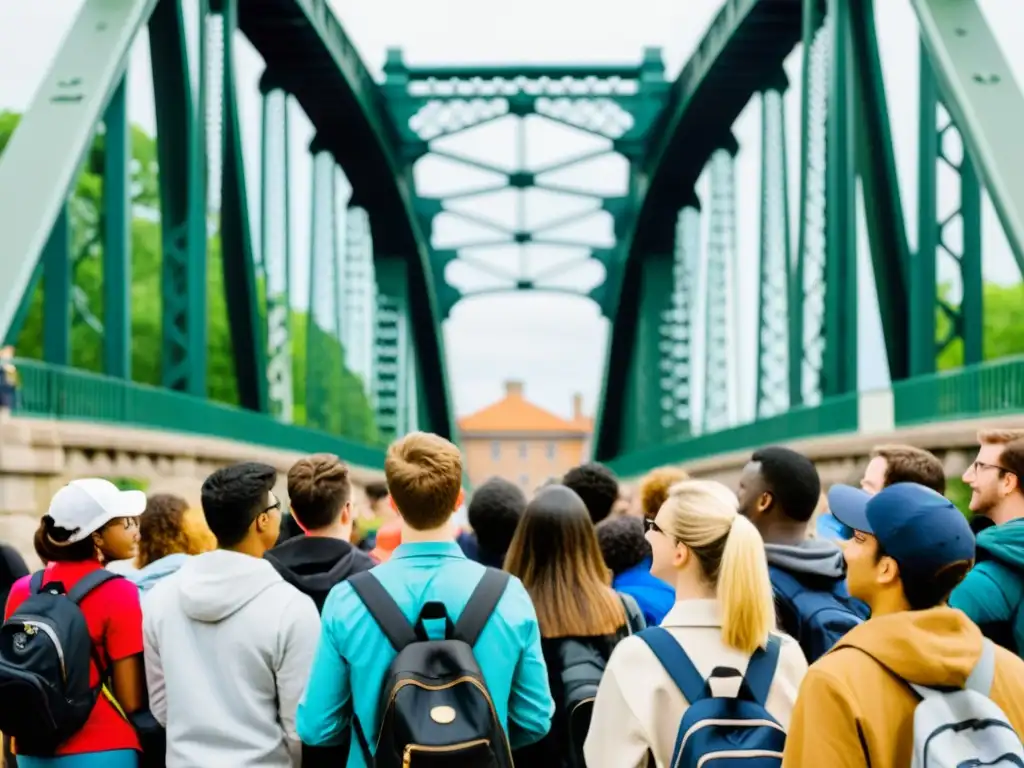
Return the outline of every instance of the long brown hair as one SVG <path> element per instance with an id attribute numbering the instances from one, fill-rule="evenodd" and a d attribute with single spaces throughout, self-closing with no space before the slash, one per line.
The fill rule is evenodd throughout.
<path id="1" fill-rule="evenodd" d="M 528 505 L 518 526 L 505 560 L 505 570 L 521 580 L 534 603 L 542 638 L 612 635 L 626 623 L 625 609 L 611 587 L 611 572 L 604 563 L 593 523 L 584 502 L 574 491 L 560 484 L 542 488 Z"/>

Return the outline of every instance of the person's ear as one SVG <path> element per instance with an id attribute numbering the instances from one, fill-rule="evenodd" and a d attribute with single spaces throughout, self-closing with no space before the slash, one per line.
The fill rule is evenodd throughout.
<path id="1" fill-rule="evenodd" d="M 886 556 L 880 557 L 876 572 L 876 579 L 879 584 L 887 586 L 894 584 L 900 577 L 898 564 L 892 557 Z"/>
<path id="2" fill-rule="evenodd" d="M 764 491 L 759 495 L 757 502 L 757 509 L 759 513 L 764 513 L 772 506 L 773 500 L 773 494 L 768 491 Z"/>
<path id="3" fill-rule="evenodd" d="M 691 555 L 690 549 L 680 542 L 676 542 L 674 547 L 673 558 L 673 566 L 678 569 L 681 569 L 685 567 Z"/>
<path id="4" fill-rule="evenodd" d="M 461 488 L 456 501 L 454 509 L 458 509 L 463 505 L 465 498 L 465 490 Z"/>
<path id="5" fill-rule="evenodd" d="M 353 518 L 353 506 L 351 500 L 345 502 L 341 510 L 340 521 L 342 525 L 347 525 L 351 523 Z"/>
<path id="6" fill-rule="evenodd" d="M 270 515 L 266 512 L 260 512 L 255 519 L 255 528 L 258 533 L 263 533 L 269 527 L 270 519 Z"/>

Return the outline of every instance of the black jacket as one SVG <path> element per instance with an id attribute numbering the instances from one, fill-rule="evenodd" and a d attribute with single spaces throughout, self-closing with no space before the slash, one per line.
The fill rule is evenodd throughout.
<path id="1" fill-rule="evenodd" d="M 25 562 L 16 549 L 9 545 L 0 544 L 0 612 L 4 611 L 10 590 L 17 580 L 29 574 L 29 570 Z"/>
<path id="2" fill-rule="evenodd" d="M 265 556 L 285 580 L 312 598 L 321 612 L 328 594 L 334 586 L 356 573 L 371 569 L 376 564 L 369 556 L 346 541 L 335 539 L 302 535 L 292 538 L 268 551 Z"/>

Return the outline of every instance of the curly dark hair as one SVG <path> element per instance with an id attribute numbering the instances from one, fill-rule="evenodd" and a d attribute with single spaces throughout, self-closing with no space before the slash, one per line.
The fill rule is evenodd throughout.
<path id="1" fill-rule="evenodd" d="M 492 477 L 476 488 L 470 498 L 467 509 L 468 521 L 475 535 L 480 548 L 495 556 L 503 558 L 508 549 L 527 504 L 526 496 L 518 485 L 499 477 Z"/>
<path id="2" fill-rule="evenodd" d="M 596 524 L 608 517 L 619 497 L 619 484 L 616 476 L 610 469 L 600 463 L 589 462 L 570 469 L 565 475 L 561 483 L 573 490 L 584 502 L 592 521 Z"/>
<path id="3" fill-rule="evenodd" d="M 137 564 L 140 569 L 170 554 L 199 554 L 215 547 L 215 540 L 198 511 L 190 512 L 189 505 L 183 498 L 170 494 L 156 494 L 148 497 L 146 508 L 140 519 L 140 540 Z"/>
<path id="4" fill-rule="evenodd" d="M 641 518 L 630 516 L 621 516 L 602 521 L 597 527 L 597 537 L 604 561 L 616 576 L 640 563 L 651 555 L 651 549 L 644 535 L 644 526 Z"/>

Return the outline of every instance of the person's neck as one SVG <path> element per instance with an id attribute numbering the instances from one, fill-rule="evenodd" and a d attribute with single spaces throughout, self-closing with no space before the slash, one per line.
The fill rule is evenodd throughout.
<path id="1" fill-rule="evenodd" d="M 896 589 L 881 592 L 875 595 L 869 600 L 865 600 L 870 609 L 872 618 L 903 612 L 912 610 L 901 591 Z"/>
<path id="2" fill-rule="evenodd" d="M 402 526 L 402 536 L 401 540 L 403 544 L 412 543 L 435 543 L 442 542 L 444 543 L 453 542 L 455 538 L 455 531 L 449 519 L 442 526 L 435 528 L 423 530 L 418 530 L 413 528 L 403 521 Z"/>
<path id="3" fill-rule="evenodd" d="M 230 547 L 220 547 L 226 551 L 232 552 L 249 556 L 259 559 L 263 558 L 267 548 L 260 542 L 252 537 L 248 537 L 237 545 Z"/>
<path id="4" fill-rule="evenodd" d="M 333 524 L 325 527 L 306 531 L 306 536 L 312 538 L 322 538 L 343 540 L 347 542 L 351 539 L 352 525 L 343 525 L 339 520 Z"/>
<path id="5" fill-rule="evenodd" d="M 772 522 L 761 529 L 762 539 L 768 544 L 788 546 L 800 546 L 807 538 L 807 524 L 786 519 L 781 519 Z"/>
<path id="6" fill-rule="evenodd" d="M 676 602 L 691 600 L 704 600 L 716 598 L 716 591 L 715 587 L 702 581 L 696 581 L 686 576 L 680 574 L 677 578 L 675 586 L 676 596 Z"/>
<path id="7" fill-rule="evenodd" d="M 1013 495 L 1008 497 L 993 509 L 989 516 L 994 521 L 996 525 L 1000 525 L 1020 519 L 1024 518 L 1024 495 L 1016 491 Z"/>

